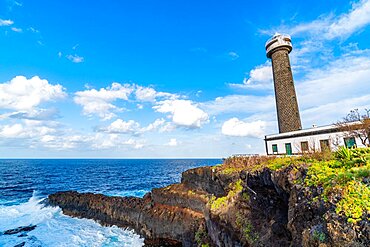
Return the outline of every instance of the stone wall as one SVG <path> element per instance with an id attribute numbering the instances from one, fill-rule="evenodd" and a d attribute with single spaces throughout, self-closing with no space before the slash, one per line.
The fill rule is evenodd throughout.
<path id="1" fill-rule="evenodd" d="M 288 54 L 289 52 L 287 48 L 282 47 L 273 52 L 271 56 L 272 62 L 274 82 L 275 93 L 277 110 L 279 130 L 280 133 L 283 133 L 302 129 L 296 94 L 293 79 L 289 58 Z"/>

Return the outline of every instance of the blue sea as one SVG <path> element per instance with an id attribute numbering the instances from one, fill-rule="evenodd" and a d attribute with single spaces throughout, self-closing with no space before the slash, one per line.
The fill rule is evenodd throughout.
<path id="1" fill-rule="evenodd" d="M 44 206 L 42 202 L 49 194 L 59 191 L 74 190 L 81 192 L 91 192 L 117 196 L 136 196 L 141 197 L 153 188 L 166 186 L 170 184 L 180 182 L 181 174 L 185 170 L 201 166 L 210 166 L 220 163 L 222 160 L 208 159 L 102 159 L 61 159 L 57 160 L 47 159 L 6 159 L 0 160 L 0 246 L 11 247 L 24 242 L 24 246 L 135 246 L 143 246 L 144 240 L 132 231 L 115 227 L 104 227 L 91 220 L 73 218 L 63 215 L 60 208 Z M 28 225 L 38 225 L 35 229 L 23 236 L 19 234 L 11 235 L 2 235 L 2 231 Z"/>

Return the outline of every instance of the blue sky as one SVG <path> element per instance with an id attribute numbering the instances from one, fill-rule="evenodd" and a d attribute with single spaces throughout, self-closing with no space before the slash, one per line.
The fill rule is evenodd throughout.
<path id="1" fill-rule="evenodd" d="M 290 54 L 303 126 L 331 124 L 342 118 L 349 110 L 370 108 L 370 29 L 370 1 L 266 1 L 262 3 L 246 1 L 27 1 L 0 0 L 0 157 L 224 157 L 238 153 L 264 153 L 263 135 L 277 132 L 277 128 L 271 69 L 271 65 L 265 55 L 264 44 L 275 32 L 291 34 L 294 48 Z"/>

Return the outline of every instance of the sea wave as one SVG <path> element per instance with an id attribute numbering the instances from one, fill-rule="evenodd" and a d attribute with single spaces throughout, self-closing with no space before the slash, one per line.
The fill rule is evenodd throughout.
<path id="1" fill-rule="evenodd" d="M 115 226 L 111 227 L 104 227 L 92 220 L 74 218 L 64 215 L 59 207 L 55 207 L 45 206 L 42 202 L 45 198 L 40 197 L 35 190 L 32 196 L 27 202 L 15 205 L 8 206 L 4 205 L 0 206 L 0 246 L 8 247 L 12 247 L 18 244 L 25 242 L 25 246 L 55 246 L 59 247 L 66 246 L 120 246 L 129 247 L 143 246 L 145 240 L 132 231 L 119 228 Z M 3 235 L 2 232 L 22 226 L 28 226 L 30 225 L 36 225 L 35 229 L 25 234 Z"/>

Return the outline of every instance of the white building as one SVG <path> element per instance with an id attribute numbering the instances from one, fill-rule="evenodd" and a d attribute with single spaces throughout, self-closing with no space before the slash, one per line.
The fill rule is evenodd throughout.
<path id="1" fill-rule="evenodd" d="M 267 135 L 265 138 L 266 151 L 267 155 L 290 155 L 306 153 L 306 152 L 321 151 L 328 149 L 335 151 L 339 146 L 354 147 L 352 146 L 361 147 L 365 147 L 359 138 L 351 137 L 345 132 L 341 131 L 337 125 L 329 125 L 328 126 L 312 127 L 312 128 L 300 130 L 277 134 Z"/>

